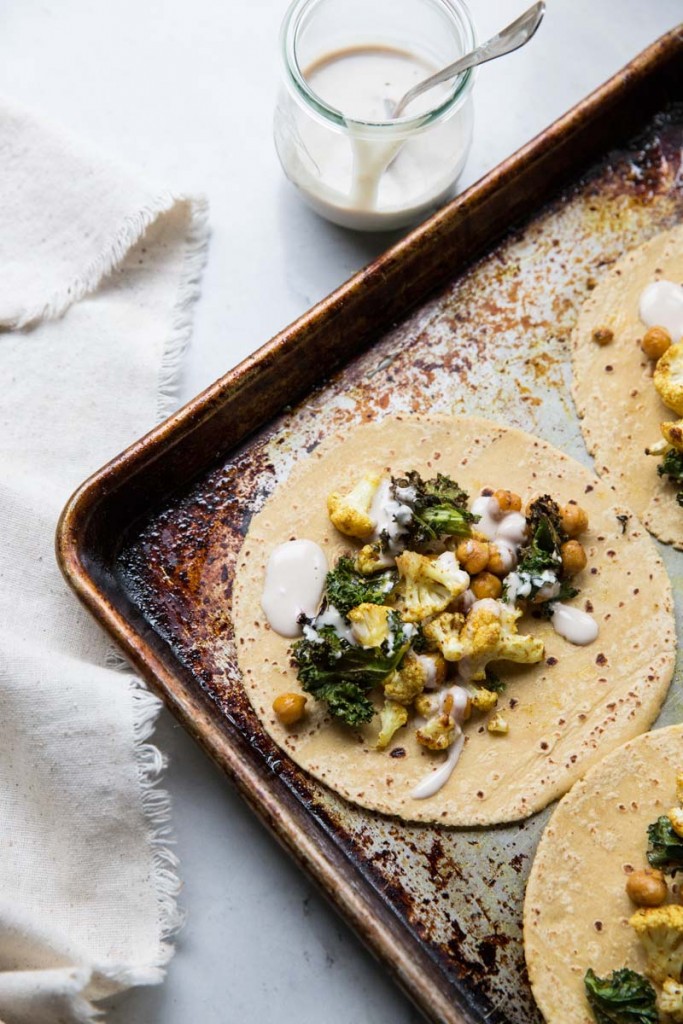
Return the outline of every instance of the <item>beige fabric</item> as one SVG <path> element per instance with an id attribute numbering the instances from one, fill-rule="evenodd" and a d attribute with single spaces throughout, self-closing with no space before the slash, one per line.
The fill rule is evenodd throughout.
<path id="1" fill-rule="evenodd" d="M 594 763 L 615 746 L 650 727 L 664 699 L 673 672 L 675 635 L 669 579 L 649 537 L 632 515 L 624 533 L 614 493 L 578 463 L 537 438 L 478 418 L 390 418 L 329 439 L 303 460 L 252 521 L 239 561 L 234 590 L 234 610 L 239 662 L 249 698 L 270 736 L 300 765 L 348 799 L 371 808 L 413 819 L 456 825 L 490 824 L 527 817 L 566 791 Z M 354 544 L 334 531 L 327 517 L 325 497 L 330 491 L 347 489 L 366 470 L 399 473 L 414 468 L 427 477 L 439 471 L 451 475 L 475 497 L 483 486 L 511 488 L 527 500 L 534 494 L 549 492 L 562 503 L 575 498 L 588 512 L 591 528 L 584 538 L 590 567 L 576 579 L 582 591 L 579 606 L 590 600 L 600 627 L 599 639 L 587 647 L 574 647 L 554 632 L 550 624 L 523 617 L 519 630 L 543 636 L 548 660 L 536 666 L 497 666 L 509 684 L 501 705 L 511 728 L 508 737 L 479 732 L 482 722 L 473 717 L 465 727 L 467 740 L 460 762 L 444 789 L 427 800 L 411 800 L 410 789 L 444 759 L 418 746 L 409 727 L 396 734 L 392 746 L 405 748 L 405 758 L 374 750 L 377 722 L 364 728 L 359 738 L 343 726 L 327 724 L 322 706 L 309 699 L 310 712 L 302 726 L 287 731 L 274 716 L 271 705 L 276 694 L 299 687 L 288 657 L 288 641 L 271 631 L 259 606 L 266 562 L 273 547 L 288 538 L 308 538 L 322 545 L 331 564 Z M 643 616 L 641 594 L 648 594 L 647 615 Z"/>
<path id="2" fill-rule="evenodd" d="M 168 797 L 154 786 L 164 765 L 161 753 L 147 742 L 160 705 L 135 679 L 112 668 L 109 643 L 67 590 L 55 563 L 53 545 L 57 518 L 71 491 L 92 471 L 150 427 L 172 396 L 172 380 L 190 328 L 190 311 L 205 242 L 204 203 L 173 196 L 88 153 L 22 111 L 0 106 L 0 337 L 0 869 L 0 1018 L 7 1024 L 37 1024 L 90 1019 L 93 1001 L 129 985 L 157 982 L 172 951 L 169 939 L 178 925 L 176 861 L 166 844 Z"/>
<path id="3" fill-rule="evenodd" d="M 548 1024 L 596 1024 L 584 995 L 583 977 L 589 966 L 601 977 L 625 966 L 643 973 L 645 962 L 643 951 L 627 921 L 635 909 L 625 892 L 626 870 L 647 867 L 647 826 L 677 803 L 675 777 L 683 768 L 683 726 L 677 725 L 641 736 L 617 750 L 590 771 L 558 805 L 541 839 L 527 886 L 524 914 L 525 951 L 533 993 Z"/>
<path id="4" fill-rule="evenodd" d="M 641 352 L 639 342 L 646 330 L 639 317 L 638 309 L 641 292 L 657 277 L 683 283 L 683 225 L 655 238 L 630 252 L 605 275 L 583 307 L 572 335 L 573 393 L 588 451 L 595 457 L 596 469 L 618 492 L 640 517 L 649 531 L 663 541 L 683 550 L 683 509 L 677 504 L 675 486 L 656 472 L 660 459 L 644 454 L 647 447 L 661 440 L 660 423 L 679 418 L 661 402 L 652 380 L 653 363 Z M 602 347 L 592 340 L 593 331 L 601 326 L 612 330 L 615 339 Z"/>

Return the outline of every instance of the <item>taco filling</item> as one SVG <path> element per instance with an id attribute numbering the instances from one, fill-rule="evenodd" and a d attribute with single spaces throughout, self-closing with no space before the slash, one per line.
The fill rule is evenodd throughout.
<path id="1" fill-rule="evenodd" d="M 272 628 L 286 636 L 301 633 L 288 650 L 302 692 L 280 692 L 273 701 L 273 711 L 284 725 L 296 725 L 306 714 L 306 695 L 324 703 L 331 718 L 352 729 L 374 721 L 376 750 L 386 750 L 400 729 L 412 729 L 417 743 L 427 750 L 447 754 L 444 763 L 410 790 L 413 800 L 432 796 L 447 782 L 464 746 L 463 723 L 480 717 L 490 735 L 502 737 L 509 733 L 509 722 L 497 703 L 505 685 L 497 674 L 508 663 L 531 665 L 541 662 L 545 652 L 543 640 L 519 631 L 520 620 L 526 615 L 550 621 L 557 632 L 574 645 L 588 645 L 599 636 L 596 619 L 570 603 L 579 593 L 573 580 L 587 565 L 586 553 L 578 537 L 588 529 L 588 514 L 573 500 L 562 507 L 547 493 L 529 500 L 523 513 L 521 496 L 506 489 L 485 488 L 473 502 L 459 484 L 443 473 L 426 480 L 415 470 L 399 476 L 367 474 L 346 493 L 331 492 L 326 500 L 330 523 L 354 546 L 341 555 L 320 586 L 324 552 L 310 540 L 295 540 L 276 546 L 267 566 L 261 604 Z"/>
<path id="2" fill-rule="evenodd" d="M 647 867 L 632 869 L 627 876 L 625 888 L 627 897 L 637 909 L 628 922 L 635 934 L 647 959 L 643 975 L 626 967 L 619 968 L 608 977 L 599 978 L 590 967 L 584 976 L 586 997 L 597 1022 L 641 1020 L 658 1024 L 661 1012 L 666 1020 L 683 1021 L 683 908 L 678 887 L 675 883 L 676 875 L 683 870 L 683 771 L 676 774 L 676 804 L 652 822 L 647 831 Z"/>

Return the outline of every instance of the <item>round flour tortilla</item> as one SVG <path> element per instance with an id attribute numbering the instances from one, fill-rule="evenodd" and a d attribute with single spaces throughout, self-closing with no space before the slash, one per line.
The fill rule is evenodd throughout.
<path id="1" fill-rule="evenodd" d="M 683 229 L 683 225 L 656 237 L 627 254 L 605 275 L 583 307 L 572 335 L 573 395 L 588 451 L 595 457 L 596 471 L 611 484 L 642 520 L 648 530 L 662 541 L 683 550 L 683 509 L 676 503 L 676 486 L 656 473 L 660 458 L 645 455 L 645 449 L 661 439 L 660 422 L 679 418 L 661 400 L 652 380 L 654 363 L 643 354 L 639 343 L 647 329 L 638 316 L 640 296 L 646 286 L 659 278 L 683 284 Z M 593 331 L 602 327 L 611 329 L 615 340 L 602 347 L 592 339 Z"/>
<path id="2" fill-rule="evenodd" d="M 524 913 L 524 942 L 530 981 L 537 1002 L 548 1024 L 596 1024 L 584 994 L 583 976 L 590 966 L 600 978 L 624 966 L 643 974 L 646 958 L 628 920 L 637 909 L 624 892 L 628 870 L 647 867 L 647 826 L 677 803 L 675 777 L 683 768 L 683 724 L 645 734 L 620 747 L 592 769 L 558 805 L 541 839 L 527 886 Z"/>
<path id="3" fill-rule="evenodd" d="M 674 661 L 675 639 L 670 583 L 654 546 L 636 518 L 618 519 L 626 510 L 615 505 L 614 493 L 574 460 L 535 437 L 479 418 L 392 418 L 327 438 L 279 487 L 251 523 L 236 570 L 233 611 L 239 663 L 248 697 L 268 733 L 300 766 L 346 798 L 365 807 L 409 819 L 455 825 L 485 825 L 525 818 L 565 792 L 593 764 L 616 746 L 647 729 L 656 717 L 670 682 Z M 547 659 L 535 666 L 496 665 L 508 685 L 498 704 L 510 726 L 508 736 L 488 734 L 482 718 L 475 716 L 464 726 L 467 739 L 463 754 L 448 783 L 433 797 L 418 801 L 409 796 L 414 786 L 443 761 L 444 755 L 427 751 L 416 742 L 411 724 L 397 732 L 391 746 L 405 754 L 376 751 L 377 720 L 357 732 L 330 722 L 323 705 L 309 697 L 306 717 L 292 729 L 282 726 L 271 709 L 277 694 L 300 689 L 289 661 L 289 641 L 272 631 L 259 604 L 266 565 L 272 548 L 288 539 L 307 538 L 322 546 L 331 567 L 342 552 L 354 550 L 354 542 L 336 532 L 327 518 L 326 497 L 331 490 L 347 491 L 364 472 L 386 470 L 396 475 L 413 468 L 427 478 L 441 472 L 454 478 L 474 497 L 484 487 L 513 489 L 526 501 L 535 494 L 548 492 L 562 503 L 574 498 L 587 510 L 591 527 L 583 537 L 589 565 L 575 580 L 582 592 L 576 603 L 582 608 L 589 601 L 601 629 L 597 641 L 586 647 L 573 646 L 553 631 L 551 624 L 524 616 L 518 631 L 543 636 Z"/>

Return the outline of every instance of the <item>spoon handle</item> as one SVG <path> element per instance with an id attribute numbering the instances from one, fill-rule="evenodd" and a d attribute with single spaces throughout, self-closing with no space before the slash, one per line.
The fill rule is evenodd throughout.
<path id="1" fill-rule="evenodd" d="M 514 51 L 523 45 L 534 35 L 545 13 L 545 0 L 540 0 L 509 25 L 473 51 L 416 85 L 405 94 L 394 109 L 393 118 L 399 117 L 412 100 L 434 86 L 450 79 L 473 67 Z"/>

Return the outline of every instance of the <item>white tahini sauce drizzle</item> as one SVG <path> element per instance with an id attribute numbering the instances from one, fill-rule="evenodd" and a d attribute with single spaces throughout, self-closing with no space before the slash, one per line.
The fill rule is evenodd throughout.
<path id="1" fill-rule="evenodd" d="M 373 539 L 378 540 L 384 531 L 388 536 L 390 549 L 396 550 L 400 539 L 406 532 L 407 526 L 412 518 L 412 511 L 410 507 L 392 496 L 392 487 L 390 479 L 383 479 L 375 494 L 370 510 L 370 516 L 375 524 Z M 415 493 L 413 488 L 405 488 L 403 492 L 404 498 L 414 497 Z M 393 559 L 389 559 L 388 564 L 393 564 Z M 397 495 L 401 494 L 401 489 L 397 489 Z"/>
<path id="2" fill-rule="evenodd" d="M 433 770 L 415 786 L 410 795 L 414 799 L 424 799 L 435 795 L 447 782 L 456 766 L 463 748 L 465 739 L 461 726 L 466 714 L 469 703 L 469 696 L 465 688 L 456 684 L 446 689 L 438 695 L 438 709 L 442 709 L 447 696 L 451 695 L 453 701 L 452 708 L 450 713 L 455 722 L 455 740 L 448 749 L 446 759 L 437 769 Z"/>
<path id="3" fill-rule="evenodd" d="M 302 628 L 297 620 L 303 612 L 307 617 L 315 617 L 323 593 L 328 565 L 324 552 L 316 543 L 305 539 L 284 542 L 273 549 L 267 565 L 261 601 L 261 606 L 272 629 L 284 637 L 301 636 Z"/>
<path id="4" fill-rule="evenodd" d="M 554 604 L 551 622 L 555 631 L 573 644 L 583 646 L 590 644 L 597 638 L 599 631 L 598 623 L 591 615 L 577 608 L 558 603 Z"/>
<path id="5" fill-rule="evenodd" d="M 448 781 L 458 761 L 463 749 L 465 737 L 460 727 L 456 725 L 456 738 L 448 750 L 446 759 L 439 768 L 431 772 L 413 788 L 410 795 L 414 799 L 426 799 L 436 794 Z"/>
<path id="6" fill-rule="evenodd" d="M 481 517 L 475 528 L 484 535 L 490 542 L 494 543 L 500 555 L 504 568 L 508 572 L 516 566 L 519 549 L 524 543 L 526 536 L 526 519 L 522 513 L 514 511 L 502 513 L 498 502 L 495 497 L 482 495 L 475 499 L 472 505 L 472 512 Z"/>
<path id="7" fill-rule="evenodd" d="M 659 280 L 649 284 L 642 292 L 639 305 L 639 314 L 642 321 L 648 327 L 658 326 L 666 328 L 675 344 L 683 338 L 683 286 L 667 280 Z"/>
<path id="8" fill-rule="evenodd" d="M 416 657 L 425 674 L 424 686 L 425 690 L 434 690 L 437 684 L 437 676 L 436 661 L 434 657 L 427 654 L 418 654 Z"/>
<path id="9" fill-rule="evenodd" d="M 350 645 L 359 646 L 351 627 L 334 605 L 328 605 L 323 612 L 316 617 L 312 625 L 303 625 L 303 633 L 307 640 L 317 643 L 322 642 L 323 638 L 319 636 L 318 631 L 321 627 L 331 626 L 340 638 L 346 640 Z"/>

